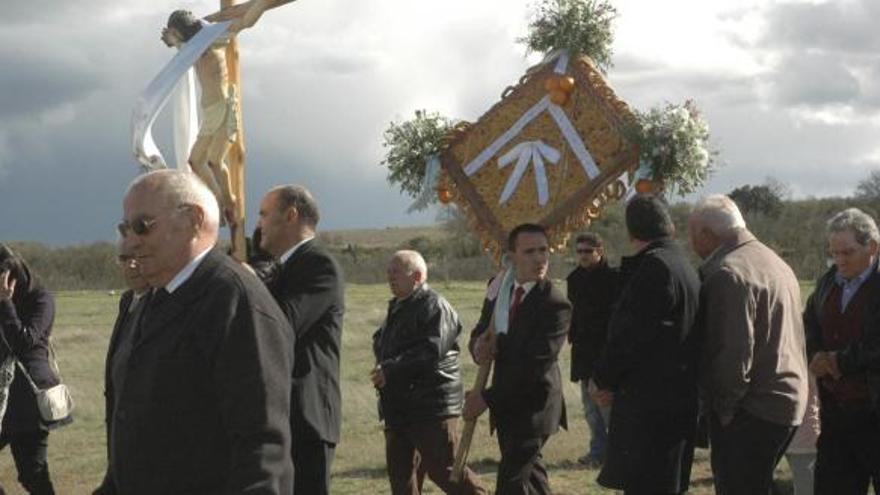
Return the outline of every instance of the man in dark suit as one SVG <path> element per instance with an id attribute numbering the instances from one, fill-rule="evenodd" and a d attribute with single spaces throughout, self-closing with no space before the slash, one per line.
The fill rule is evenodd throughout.
<path id="1" fill-rule="evenodd" d="M 490 387 L 480 393 L 468 393 L 462 415 L 467 419 L 477 418 L 488 406 L 491 421 L 497 431 L 501 457 L 497 477 L 496 494 L 502 495 L 551 493 L 546 469 L 542 461 L 541 449 L 549 437 L 566 424 L 561 375 L 557 362 L 558 354 L 565 341 L 571 315 L 571 304 L 548 278 L 549 256 L 548 238 L 543 227 L 533 224 L 522 224 L 512 230 L 508 239 L 508 253 L 513 264 L 511 275 L 503 277 L 497 297 L 490 293 L 484 302 L 480 319 L 471 334 L 470 348 L 476 362 L 482 364 L 494 360 L 495 367 Z"/>
<path id="2" fill-rule="evenodd" d="M 292 487 L 289 418 L 293 336 L 287 320 L 261 282 L 218 248 L 219 209 L 213 194 L 192 174 L 164 169 L 141 176 L 130 185 L 124 200 L 124 220 L 119 226 L 124 251 L 132 252 L 143 277 L 153 288 L 128 325 L 121 325 L 108 352 L 109 470 L 102 493 L 147 494 L 168 493 L 233 493 L 266 494 L 290 493 Z"/>
<path id="3" fill-rule="evenodd" d="M 673 239 L 674 225 L 665 206 L 659 198 L 649 195 L 638 195 L 626 207 L 626 223 L 636 254 L 622 259 L 620 271 L 627 275 L 609 324 L 608 340 L 594 370 L 593 380 L 600 391 L 595 394 L 598 402 L 608 404 L 613 394 L 608 447 L 605 463 L 598 479 L 600 485 L 620 490 L 627 494 L 667 494 L 687 492 L 693 455 L 697 416 L 697 381 L 698 343 L 693 329 L 699 302 L 699 279 L 683 251 Z"/>
<path id="4" fill-rule="evenodd" d="M 273 188 L 262 199 L 260 210 L 261 248 L 277 258 L 281 266 L 267 284 L 289 321 L 296 335 L 292 381 L 291 426 L 296 495 L 324 495 L 329 493 L 331 465 L 341 426 L 341 400 L 339 380 L 341 335 L 344 307 L 344 286 L 340 267 L 332 256 L 315 238 L 319 215 L 318 205 L 310 192 L 302 186 L 284 185 Z"/>

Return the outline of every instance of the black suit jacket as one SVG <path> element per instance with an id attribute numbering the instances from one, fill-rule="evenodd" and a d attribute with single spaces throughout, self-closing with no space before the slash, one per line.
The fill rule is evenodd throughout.
<path id="1" fill-rule="evenodd" d="M 535 438 L 553 434 L 560 426 L 567 427 L 561 375 L 557 360 L 559 352 L 565 342 L 571 318 L 571 305 L 564 295 L 547 279 L 537 283 L 521 302 L 507 333 L 498 335 L 497 348 L 491 385 L 484 391 L 483 396 L 490 409 L 491 420 L 494 425 L 526 438 Z M 476 339 L 487 330 L 496 301 L 486 299 L 483 305 L 480 319 L 471 334 L 470 345 L 472 350 Z"/>
<path id="2" fill-rule="evenodd" d="M 334 444 L 338 443 L 341 420 L 341 397 L 339 380 L 341 336 L 344 308 L 344 287 L 341 270 L 336 261 L 318 241 L 313 239 L 301 245 L 285 263 L 269 286 L 273 295 L 288 319 L 296 335 L 295 354 L 293 373 L 291 424 L 295 443 L 301 440 L 319 440 Z"/>
<path id="3" fill-rule="evenodd" d="M 603 350 L 607 338 L 608 324 L 617 292 L 617 270 L 609 266 L 603 256 L 599 264 L 588 269 L 579 266 L 567 276 L 567 296 L 573 307 L 571 324 L 568 339 L 572 345 L 571 349 L 570 376 L 572 381 L 589 380 L 592 374 L 593 366 Z"/>
<path id="4" fill-rule="evenodd" d="M 144 494 L 225 493 L 272 494 L 292 491 L 289 421 L 292 331 L 267 290 L 256 277 L 242 269 L 239 264 L 215 248 L 208 254 L 189 279 L 160 304 L 148 310 L 139 324 L 140 328 L 126 367 L 123 389 L 107 386 L 108 420 L 112 434 L 108 440 L 111 454 L 109 479 L 114 480 L 104 493 Z M 120 329 L 129 328 L 120 317 L 108 353 L 108 369 L 112 369 L 114 353 L 121 340 Z M 118 405 L 114 407 L 114 396 L 118 395 Z"/>

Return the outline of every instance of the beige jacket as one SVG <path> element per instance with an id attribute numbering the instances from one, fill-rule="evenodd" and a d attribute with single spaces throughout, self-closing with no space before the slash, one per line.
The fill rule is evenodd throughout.
<path id="1" fill-rule="evenodd" d="M 724 422 L 729 421 L 738 411 L 745 411 L 756 417 L 776 424 L 793 426 L 801 423 L 806 409 L 808 392 L 808 376 L 799 284 L 790 267 L 770 249 L 757 240 L 749 231 L 743 229 L 717 249 L 701 267 L 701 321 L 705 338 L 701 371 L 701 392 L 706 406 Z"/>

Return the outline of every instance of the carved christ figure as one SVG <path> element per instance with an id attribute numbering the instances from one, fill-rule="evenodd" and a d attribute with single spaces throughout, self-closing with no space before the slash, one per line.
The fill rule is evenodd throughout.
<path id="1" fill-rule="evenodd" d="M 234 237 L 236 204 L 237 200 L 232 188 L 231 174 L 226 162 L 226 156 L 239 131 L 238 104 L 238 88 L 229 82 L 226 54 L 226 48 L 232 36 L 241 30 L 253 25 L 271 4 L 271 0 L 256 0 L 241 17 L 234 19 L 228 28 L 228 32 L 203 53 L 194 66 L 201 91 L 200 104 L 200 118 L 198 135 L 189 155 L 188 162 L 194 173 L 198 175 L 217 197 L 224 217 L 229 225 Z M 178 48 L 192 38 L 203 27 L 203 22 L 188 11 L 178 9 L 169 16 L 166 27 L 162 31 L 161 39 L 167 46 Z"/>

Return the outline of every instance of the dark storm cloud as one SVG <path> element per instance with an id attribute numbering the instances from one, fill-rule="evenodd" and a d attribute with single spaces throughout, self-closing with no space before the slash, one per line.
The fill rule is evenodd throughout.
<path id="1" fill-rule="evenodd" d="M 710 71 L 694 69 L 676 69 L 660 63 L 632 55 L 620 56 L 611 72 L 609 78 L 621 94 L 634 96 L 631 103 L 640 107 L 646 105 L 652 106 L 668 101 L 679 104 L 685 99 L 695 99 L 698 103 L 709 100 L 732 104 L 752 103 L 758 100 L 756 78 L 717 71 Z M 662 99 L 657 99 L 658 95 L 663 95 Z"/>
<path id="2" fill-rule="evenodd" d="M 0 42 L 0 59 L 9 70 L 0 71 L 0 117 L 6 119 L 39 113 L 56 107 L 62 104 L 76 101 L 101 87 L 101 81 L 91 66 L 83 61 L 70 58 L 63 50 L 41 49 L 31 48 L 24 52 L 21 47 Z"/>
<path id="3" fill-rule="evenodd" d="M 768 28 L 762 42 L 768 46 L 794 50 L 801 52 L 815 51 L 837 53 L 846 56 L 861 54 L 872 54 L 880 50 L 880 32 L 877 28 L 877 20 L 880 15 L 880 3 L 875 0 L 857 0 L 855 1 L 830 1 L 822 3 L 780 3 L 771 8 L 767 14 Z"/>
<path id="4" fill-rule="evenodd" d="M 869 114 L 877 110 L 880 102 L 877 89 L 880 84 L 876 67 L 880 61 L 880 31 L 875 23 L 880 16 L 880 3 L 875 0 L 831 1 L 821 3 L 780 3 L 765 12 L 766 29 L 753 48 L 767 53 L 777 60 L 772 69 L 763 79 L 771 89 L 770 93 L 775 103 L 784 107 L 821 108 L 837 105 L 851 106 L 859 114 Z"/>
<path id="5" fill-rule="evenodd" d="M 838 57 L 829 55 L 805 54 L 797 55 L 791 54 L 786 56 L 776 68 L 772 81 L 773 95 L 778 102 L 785 106 L 800 106 L 849 105 L 859 103 L 864 95 L 859 81 L 850 70 Z"/>

